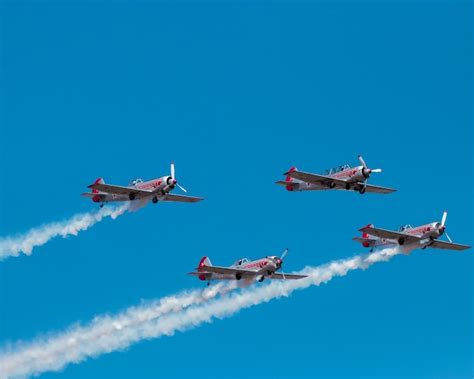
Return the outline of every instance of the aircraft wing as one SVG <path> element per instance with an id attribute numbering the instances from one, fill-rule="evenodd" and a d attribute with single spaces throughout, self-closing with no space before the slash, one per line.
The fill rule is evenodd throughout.
<path id="1" fill-rule="evenodd" d="M 268 278 L 273 279 L 279 279 L 286 280 L 299 279 L 306 278 L 307 276 L 307 275 L 289 274 L 275 273 Z"/>
<path id="2" fill-rule="evenodd" d="M 205 273 L 206 272 L 211 272 L 221 274 L 237 274 L 239 273 L 243 275 L 250 275 L 254 276 L 258 275 L 258 271 L 241 269 L 237 268 L 226 267 L 212 266 L 201 266 L 200 269 L 201 270 Z"/>
<path id="3" fill-rule="evenodd" d="M 374 236 L 385 239 L 398 239 L 403 238 L 406 242 L 419 241 L 420 237 L 402 232 L 388 230 L 372 227 L 367 226 L 358 230 L 368 234 Z"/>
<path id="4" fill-rule="evenodd" d="M 460 251 L 470 248 L 470 246 L 466 245 L 459 244 L 447 242 L 445 241 L 436 240 L 434 241 L 429 246 L 429 247 L 434 248 L 449 250 L 453 250 Z"/>
<path id="5" fill-rule="evenodd" d="M 391 193 L 396 191 L 395 189 L 384 187 L 367 184 L 365 188 L 367 193 L 377 193 L 386 194 Z M 359 183 L 362 185 L 363 185 L 363 183 Z"/>
<path id="6" fill-rule="evenodd" d="M 203 198 L 180 195 L 171 194 L 167 193 L 162 199 L 159 200 L 163 201 L 167 201 L 184 202 L 190 203 L 197 202 L 203 200 Z"/>
<path id="7" fill-rule="evenodd" d="M 131 187 L 111 185 L 99 183 L 95 183 L 88 186 L 88 188 L 111 194 L 115 194 L 124 195 L 134 194 L 138 197 L 143 197 L 149 195 L 153 193 L 153 191 L 140 189 Z"/>
<path id="8" fill-rule="evenodd" d="M 301 180 L 307 183 L 316 184 L 321 184 L 333 182 L 339 187 L 345 187 L 347 181 L 323 175 L 308 173 L 301 171 L 291 171 L 284 174 L 293 178 Z"/>

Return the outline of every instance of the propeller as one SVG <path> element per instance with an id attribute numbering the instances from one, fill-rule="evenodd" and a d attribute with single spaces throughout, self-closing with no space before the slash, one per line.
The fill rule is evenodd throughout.
<path id="1" fill-rule="evenodd" d="M 360 162 L 363 167 L 362 172 L 365 178 L 366 178 L 367 180 L 371 173 L 381 173 L 382 171 L 382 169 L 378 168 L 374 169 L 370 169 L 367 165 L 365 161 L 361 155 L 359 155 L 358 158 Z"/>
<path id="2" fill-rule="evenodd" d="M 178 183 L 175 178 L 175 167 L 174 162 L 172 162 L 170 168 L 170 175 L 175 185 L 179 188 L 184 192 L 187 193 L 187 190 Z"/>
<path id="3" fill-rule="evenodd" d="M 446 222 L 447 216 L 447 211 L 444 211 L 442 217 L 441 223 L 441 227 L 444 227 Z"/>
<path id="4" fill-rule="evenodd" d="M 444 211 L 442 217 L 440 226 L 440 230 L 441 234 L 445 233 L 444 234 L 450 243 L 452 243 L 452 241 L 451 239 L 445 230 L 446 229 L 445 222 L 446 224 L 447 215 L 447 211 Z"/>
<path id="5" fill-rule="evenodd" d="M 365 161 L 361 155 L 359 155 L 358 158 L 360 162 L 364 168 L 367 168 L 367 166 L 365 162 Z"/>
<path id="6" fill-rule="evenodd" d="M 284 258 L 285 258 L 289 251 L 288 247 L 287 249 L 285 249 L 280 257 L 276 259 L 277 269 L 281 269 L 283 262 Z M 283 279 L 286 279 L 283 270 L 281 270 L 281 273 L 283 277 Z"/>

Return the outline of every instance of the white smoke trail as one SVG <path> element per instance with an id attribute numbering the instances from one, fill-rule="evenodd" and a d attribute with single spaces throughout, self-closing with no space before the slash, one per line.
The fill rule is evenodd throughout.
<path id="1" fill-rule="evenodd" d="M 219 293 L 223 294 L 231 289 L 231 287 L 210 287 L 209 292 L 216 295 L 195 302 L 196 291 L 191 292 L 187 295 L 166 298 L 157 303 L 132 308 L 115 316 L 103 316 L 95 319 L 87 326 L 74 327 L 62 333 L 26 344 L 17 346 L 4 351 L 0 357 L 0 367 L 5 378 L 35 375 L 47 371 L 57 371 L 72 363 L 78 363 L 90 357 L 95 357 L 101 354 L 124 349 L 132 344 L 144 339 L 158 338 L 164 335 L 172 335 L 176 332 L 187 330 L 214 319 L 228 317 L 243 309 L 284 296 L 288 296 L 294 291 L 327 282 L 336 276 L 345 276 L 350 270 L 365 269 L 377 262 L 386 261 L 400 252 L 397 248 L 383 251 L 332 262 L 328 264 L 312 268 L 307 268 L 302 271 L 308 278 L 290 281 L 275 281 L 268 285 L 250 288 L 209 301 Z M 162 307 L 172 312 L 163 312 Z"/>
<path id="2" fill-rule="evenodd" d="M 34 228 L 23 234 L 12 237 L 6 237 L 0 238 L 0 260 L 10 257 L 15 257 L 23 253 L 27 255 L 31 255 L 34 248 L 43 245 L 53 238 L 60 236 L 64 238 L 70 235 L 76 236 L 81 231 L 86 230 L 95 224 L 101 221 L 106 217 L 110 217 L 115 219 L 124 213 L 128 208 L 128 203 L 116 208 L 111 207 L 103 208 L 98 211 L 90 212 L 76 215 L 69 219 L 61 222 L 55 222 L 47 224 L 37 228 Z"/>
<path id="3" fill-rule="evenodd" d="M 219 295 L 223 295 L 237 287 L 237 282 L 221 283 L 202 289 L 184 292 L 177 295 L 168 296 L 156 301 L 146 302 L 139 306 L 131 307 L 114 316 L 106 315 L 97 317 L 87 326 L 74 325 L 64 332 L 55 336 L 40 339 L 28 345 L 19 344 L 14 351 L 0 355 L 0 378 L 23 377 L 37 374 L 47 371 L 54 371 L 59 370 L 69 363 L 74 362 L 78 363 L 89 357 L 94 357 L 104 353 L 125 349 L 132 343 L 142 339 L 140 332 L 144 324 L 149 323 L 154 319 L 170 313 L 182 311 L 188 307 L 210 301 Z"/>

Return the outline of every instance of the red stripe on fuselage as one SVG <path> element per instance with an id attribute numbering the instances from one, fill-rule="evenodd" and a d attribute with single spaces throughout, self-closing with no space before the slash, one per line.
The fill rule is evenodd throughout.
<path id="1" fill-rule="evenodd" d="M 334 178 L 347 177 L 351 177 L 356 175 L 358 171 L 358 169 L 351 168 L 343 171 L 339 172 L 329 175 L 329 176 Z"/>

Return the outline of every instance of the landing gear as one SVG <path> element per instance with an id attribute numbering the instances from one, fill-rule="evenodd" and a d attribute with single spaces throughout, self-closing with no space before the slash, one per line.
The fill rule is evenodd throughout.
<path id="1" fill-rule="evenodd" d="M 242 276 L 242 274 L 238 273 L 235 275 L 236 279 L 237 280 L 241 280 Z"/>
<path id="2" fill-rule="evenodd" d="M 267 273 L 268 276 L 270 276 L 274 273 L 272 271 L 268 270 Z"/>
<path id="3" fill-rule="evenodd" d="M 130 193 L 129 195 L 129 199 L 132 201 L 135 200 L 135 194 L 134 193 Z"/>
<path id="4" fill-rule="evenodd" d="M 359 193 L 362 194 L 364 194 L 366 191 L 365 185 L 363 188 L 362 186 L 359 190 Z"/>
<path id="5" fill-rule="evenodd" d="M 155 205 L 158 201 L 158 198 L 156 196 L 152 198 L 152 201 Z"/>
<path id="6" fill-rule="evenodd" d="M 258 279 L 258 282 L 263 282 L 265 278 L 263 275 Z"/>
<path id="7" fill-rule="evenodd" d="M 405 239 L 403 238 L 399 238 L 398 242 L 401 247 L 405 242 Z"/>
<path id="8" fill-rule="evenodd" d="M 330 182 L 329 184 L 329 188 L 334 189 L 336 187 L 336 183 L 334 182 Z"/>
<path id="9" fill-rule="evenodd" d="M 345 185 L 345 189 L 348 190 L 352 189 L 351 188 L 351 184 L 350 183 L 346 183 Z"/>
<path id="10" fill-rule="evenodd" d="M 102 202 L 100 205 L 100 208 L 103 208 L 104 204 Z"/>
<path id="11" fill-rule="evenodd" d="M 207 286 L 211 285 L 210 284 L 209 280 L 207 283 Z"/>

